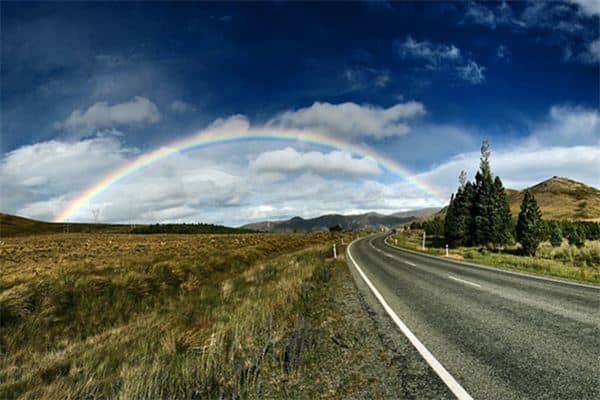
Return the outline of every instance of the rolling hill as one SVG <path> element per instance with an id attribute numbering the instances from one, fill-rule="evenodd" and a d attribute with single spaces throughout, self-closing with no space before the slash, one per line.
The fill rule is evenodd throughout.
<path id="1" fill-rule="evenodd" d="M 382 227 L 390 228 L 437 212 L 440 209 L 434 208 L 423 209 L 386 215 L 373 212 L 369 213 L 354 215 L 326 214 L 315 218 L 307 219 L 299 217 L 294 217 L 288 220 L 274 221 L 267 221 L 243 225 L 242 228 L 261 231 L 276 232 L 309 232 L 324 231 L 334 226 L 339 225 L 345 230 L 371 230 L 378 229 Z"/>
<path id="2" fill-rule="evenodd" d="M 0 213 L 0 237 L 18 236 L 35 234 L 58 233 L 68 232 L 79 233 L 105 232 L 110 233 L 127 233 L 131 229 L 130 225 L 99 224 L 87 223 L 55 223 L 35 220 L 18 216 L 2 213 Z"/>
<path id="3" fill-rule="evenodd" d="M 528 188 L 534 195 L 540 208 L 544 219 L 589 220 L 600 221 L 600 190 L 576 181 L 563 177 L 555 176 Z M 515 217 L 518 215 L 525 190 L 506 189 L 512 215 Z M 446 206 L 432 217 L 438 216 L 444 217 L 446 212 Z"/>
<path id="4" fill-rule="evenodd" d="M 555 176 L 529 188 L 535 196 L 539 206 L 545 219 L 600 220 L 600 190 L 576 181 L 567 178 Z M 513 215 L 518 215 L 523 197 L 524 191 L 512 190 L 508 189 L 507 194 Z"/>
<path id="5" fill-rule="evenodd" d="M 226 234 L 249 233 L 252 231 L 241 229 L 217 225 L 197 223 L 177 224 L 130 225 L 126 224 L 86 223 L 57 223 L 40 221 L 12 215 L 0 213 L 0 238 L 4 237 L 23 236 L 38 234 L 67 233 L 121 233 L 144 234 Z"/>

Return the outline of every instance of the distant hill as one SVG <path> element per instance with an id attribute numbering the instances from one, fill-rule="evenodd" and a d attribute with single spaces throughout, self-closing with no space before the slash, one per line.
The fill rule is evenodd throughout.
<path id="1" fill-rule="evenodd" d="M 21 236 L 35 234 L 60 233 L 67 232 L 98 232 L 127 233 L 131 229 L 130 225 L 101 224 L 85 223 L 54 223 L 35 220 L 7 214 L 0 213 L 0 237 Z"/>
<path id="2" fill-rule="evenodd" d="M 529 188 L 534 195 L 540 208 L 544 219 L 589 220 L 600 220 L 600 190 L 576 181 L 562 177 L 555 176 Z M 524 194 L 524 190 L 507 189 L 506 191 L 513 217 L 516 217 L 520 211 L 520 207 Z M 444 217 L 446 212 L 446 207 L 434 215 Z"/>
<path id="3" fill-rule="evenodd" d="M 274 221 L 267 221 L 243 225 L 241 228 L 263 231 L 274 232 L 309 232 L 324 231 L 332 227 L 339 225 L 345 230 L 359 230 L 378 229 L 382 227 L 391 228 L 400 224 L 412 221 L 421 217 L 432 214 L 440 210 L 437 208 L 423 209 L 386 215 L 372 212 L 363 214 L 353 215 L 327 214 L 315 218 L 307 219 L 299 217 L 294 217 L 288 220 Z"/>
<path id="4" fill-rule="evenodd" d="M 209 224 L 170 224 L 136 225 L 80 223 L 55 223 L 40 221 L 12 215 L 0 213 L 0 237 L 24 236 L 36 234 L 69 233 L 119 233 L 152 234 L 158 233 L 169 234 L 213 234 L 236 233 L 249 233 L 250 231 L 246 229 L 241 229 Z"/>
<path id="5" fill-rule="evenodd" d="M 530 187 L 530 189 L 534 195 L 545 219 L 565 219 L 588 220 L 600 219 L 600 190 L 576 181 L 567 178 L 555 176 L 549 179 Z M 518 215 L 523 197 L 524 191 L 506 190 L 513 215 Z"/>

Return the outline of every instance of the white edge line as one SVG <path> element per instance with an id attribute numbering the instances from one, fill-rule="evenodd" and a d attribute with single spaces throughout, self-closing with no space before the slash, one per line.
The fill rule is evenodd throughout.
<path id="1" fill-rule="evenodd" d="M 350 251 L 351 247 L 356 241 L 361 239 L 357 239 L 348 245 L 347 249 L 347 253 L 352 263 L 359 273 L 364 281 L 381 304 L 386 312 L 392 319 L 402 332 L 430 366 L 459 400 L 474 400 L 466 391 L 432 354 L 409 329 L 387 303 L 383 297 L 367 277 L 354 259 Z"/>
<path id="2" fill-rule="evenodd" d="M 555 279 L 523 272 L 512 271 L 489 266 L 450 259 L 445 257 L 432 255 L 430 254 L 412 250 L 391 244 L 387 242 L 387 236 L 384 240 L 384 244 L 391 248 L 440 261 L 445 261 L 456 265 L 469 266 L 481 269 L 499 272 L 502 273 L 551 282 L 568 285 L 588 288 L 600 290 L 600 286 L 586 284 L 565 280 Z"/>
<path id="3" fill-rule="evenodd" d="M 481 288 L 481 285 L 477 284 L 476 283 L 465 280 L 458 278 L 455 277 L 451 275 L 448 275 L 448 278 L 452 279 L 456 281 L 464 283 L 470 285 L 480 288 Z"/>

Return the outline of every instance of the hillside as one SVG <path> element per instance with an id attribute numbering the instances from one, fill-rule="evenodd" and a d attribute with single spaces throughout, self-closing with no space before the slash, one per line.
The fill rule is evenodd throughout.
<path id="1" fill-rule="evenodd" d="M 529 188 L 535 196 L 539 206 L 545 219 L 572 219 L 583 220 L 600 219 L 600 190 L 576 181 L 567 178 L 555 176 Z M 523 197 L 524 191 L 506 190 L 513 215 L 518 215 Z"/>
<path id="2" fill-rule="evenodd" d="M 3 213 L 0 213 L 0 237 L 7 237 L 28 235 L 35 234 L 60 233 L 66 232 L 75 233 L 90 233 L 95 232 L 118 233 L 124 233 L 129 232 L 131 225 L 125 225 L 104 224 L 82 223 L 54 223 L 35 220 Z"/>
<path id="3" fill-rule="evenodd" d="M 354 215 L 326 214 L 315 218 L 307 219 L 299 217 L 294 217 L 288 220 L 274 221 L 269 221 L 247 224 L 241 227 L 243 228 L 261 231 L 276 232 L 314 232 L 327 230 L 331 227 L 338 225 L 345 230 L 371 230 L 378 229 L 382 227 L 390 228 L 403 223 L 409 222 L 421 217 L 435 213 L 439 209 L 435 208 L 424 209 L 385 215 L 373 212 L 369 213 Z"/>
<path id="4" fill-rule="evenodd" d="M 36 234 L 67 233 L 122 233 L 145 234 L 224 234 L 249 233 L 249 230 L 227 227 L 219 225 L 205 224 L 200 223 L 194 224 L 164 224 L 142 225 L 90 223 L 54 223 L 35 220 L 7 214 L 0 213 L 0 237 L 5 237 L 24 236 Z"/>
<path id="5" fill-rule="evenodd" d="M 576 181 L 562 177 L 555 176 L 529 188 L 534 195 L 541 210 L 544 219 L 590 220 L 600 220 L 600 190 Z M 524 195 L 524 190 L 507 189 L 506 191 L 513 217 L 517 216 L 520 210 L 520 206 Z M 446 206 L 434 215 L 444 217 L 446 212 Z"/>

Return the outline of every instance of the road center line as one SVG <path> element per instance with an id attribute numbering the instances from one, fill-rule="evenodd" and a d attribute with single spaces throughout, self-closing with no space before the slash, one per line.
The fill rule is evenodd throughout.
<path id="1" fill-rule="evenodd" d="M 413 263 L 408 261 L 405 261 L 403 262 L 411 266 L 416 267 L 416 264 Z"/>
<path id="2" fill-rule="evenodd" d="M 481 285 L 465 280 L 454 277 L 455 276 L 448 275 L 448 278 L 452 279 L 456 281 L 464 283 L 470 285 L 480 288 L 481 288 Z"/>
<path id="3" fill-rule="evenodd" d="M 371 291 L 383 307 L 386 312 L 402 332 L 430 366 L 448 387 L 457 398 L 459 400 L 474 400 L 466 391 L 432 354 L 409 329 L 388 304 L 380 293 L 370 281 L 354 259 L 351 253 L 351 248 L 356 240 L 348 245 L 347 250 L 348 258 L 352 263 L 360 275 Z"/>

